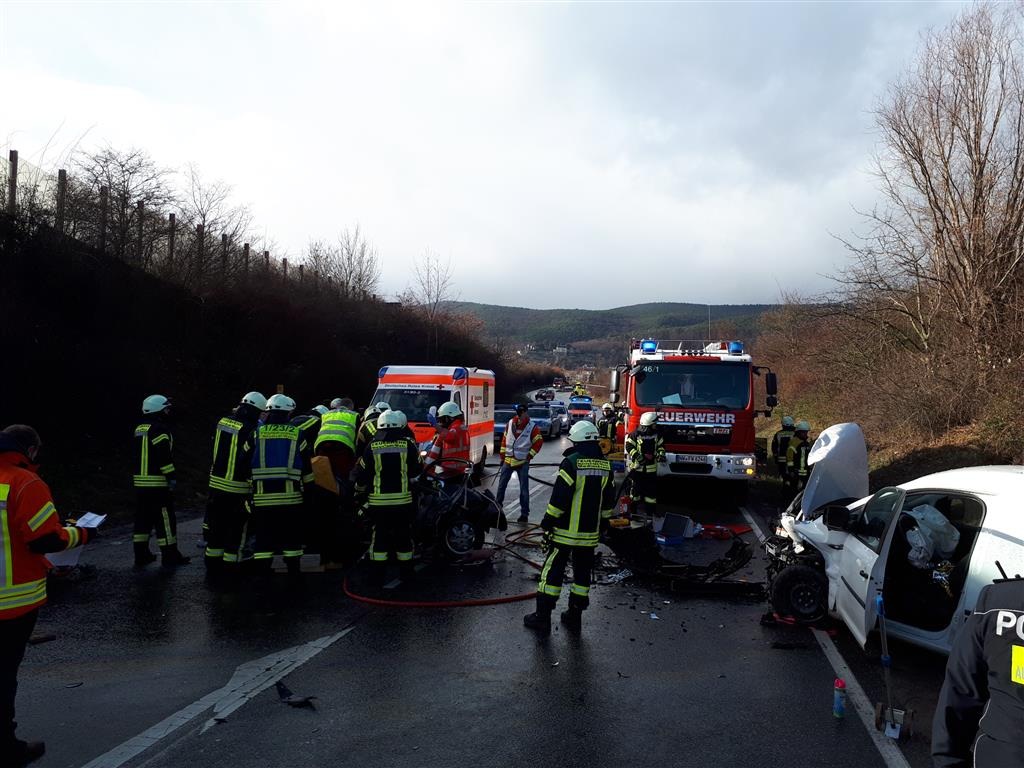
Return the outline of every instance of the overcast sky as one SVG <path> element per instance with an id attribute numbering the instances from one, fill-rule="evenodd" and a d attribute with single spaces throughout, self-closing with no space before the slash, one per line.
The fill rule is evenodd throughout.
<path id="1" fill-rule="evenodd" d="M 260 228 L 296 258 L 311 237 L 329 238 L 357 222 L 382 254 L 384 293 L 406 287 L 414 260 L 428 248 L 453 262 L 459 299 L 520 306 L 603 308 L 646 301 L 775 302 L 783 291 L 815 292 L 845 256 L 829 232 L 846 233 L 858 223 L 853 208 L 870 206 L 875 194 L 869 168 L 874 141 L 870 109 L 912 57 L 921 30 L 947 22 L 961 6 L 949 3 L 519 4 L 402 4 L 16 3 L 0 0 L 0 145 L 18 149 L 25 160 L 52 166 L 75 142 L 144 148 L 161 164 L 176 168 L 195 161 L 206 178 L 232 183 L 237 201 L 251 205 Z"/>

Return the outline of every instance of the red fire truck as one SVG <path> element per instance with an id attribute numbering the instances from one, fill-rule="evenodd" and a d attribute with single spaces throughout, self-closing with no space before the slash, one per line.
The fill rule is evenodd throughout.
<path id="1" fill-rule="evenodd" d="M 631 341 L 629 364 L 611 371 L 611 401 L 624 404 L 625 432 L 637 429 L 642 414 L 652 411 L 658 413 L 658 428 L 664 440 L 667 459 L 658 469 L 658 475 L 705 476 L 729 480 L 751 480 L 756 470 L 754 418 L 758 412 L 755 408 L 754 377 L 763 375 L 766 393 L 766 417 L 777 404 L 777 377 L 769 368 L 753 365 L 751 356 L 739 341 L 665 341 L 644 339 Z M 622 382 L 626 385 L 624 397 L 619 395 Z"/>

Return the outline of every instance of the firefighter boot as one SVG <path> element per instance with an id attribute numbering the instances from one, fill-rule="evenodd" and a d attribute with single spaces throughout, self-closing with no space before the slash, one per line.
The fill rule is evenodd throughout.
<path id="1" fill-rule="evenodd" d="M 284 558 L 287 570 L 288 588 L 292 590 L 301 590 L 304 586 L 304 578 L 301 569 L 301 562 L 299 557 L 288 557 Z"/>
<path id="2" fill-rule="evenodd" d="M 190 564 L 191 558 L 183 555 L 175 544 L 161 548 L 161 565 L 165 568 L 171 568 Z"/>
<path id="3" fill-rule="evenodd" d="M 535 612 L 524 616 L 523 622 L 526 627 L 541 632 L 550 632 L 552 605 L 538 597 L 537 604 Z"/>
<path id="4" fill-rule="evenodd" d="M 417 575 L 413 563 L 410 561 L 404 561 L 400 563 L 399 577 L 404 584 L 411 584 L 416 581 Z"/>
<path id="5" fill-rule="evenodd" d="M 575 632 L 581 631 L 582 609 L 578 606 L 570 606 L 567 610 L 562 612 L 560 616 L 560 621 L 568 629 Z"/>
<path id="6" fill-rule="evenodd" d="M 134 542 L 134 569 L 141 569 L 152 563 L 157 559 L 156 555 L 151 553 L 148 542 Z"/>
<path id="7" fill-rule="evenodd" d="M 203 558 L 206 569 L 205 579 L 207 584 L 211 587 L 218 588 L 222 586 L 224 581 L 224 563 L 222 559 L 218 557 L 211 557 L 207 555 Z"/>

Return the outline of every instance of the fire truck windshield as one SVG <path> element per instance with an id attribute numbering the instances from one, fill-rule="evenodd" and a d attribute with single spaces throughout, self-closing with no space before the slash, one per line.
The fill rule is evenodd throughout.
<path id="1" fill-rule="evenodd" d="M 376 391 L 372 402 L 387 402 L 392 409 L 402 411 L 409 422 L 428 422 L 428 411 L 432 406 L 436 408 L 452 399 L 450 391 L 381 388 Z"/>
<path id="2" fill-rule="evenodd" d="M 633 368 L 632 377 L 635 384 L 636 401 L 639 406 L 673 405 L 691 407 L 742 409 L 748 405 L 750 398 L 750 372 L 749 363 L 719 363 L 641 362 Z"/>

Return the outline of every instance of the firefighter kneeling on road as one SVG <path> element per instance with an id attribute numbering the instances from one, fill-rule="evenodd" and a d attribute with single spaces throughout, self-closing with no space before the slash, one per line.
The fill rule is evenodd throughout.
<path id="1" fill-rule="evenodd" d="M 570 629 L 578 631 L 581 627 L 582 611 L 588 607 L 592 567 L 602 525 L 612 516 L 615 500 L 615 490 L 611 463 L 601 455 L 598 429 L 590 421 L 579 421 L 570 429 L 569 438 L 574 445 L 565 452 L 541 526 L 548 534 L 550 546 L 538 586 L 536 611 L 524 617 L 524 624 L 531 629 L 546 631 L 550 630 L 550 616 L 560 596 L 566 565 L 571 556 L 573 566 L 573 583 L 570 589 L 568 610 L 561 614 L 561 622 Z"/>
<path id="2" fill-rule="evenodd" d="M 394 552 L 400 568 L 400 577 L 406 583 L 414 578 L 412 528 L 416 513 L 411 484 L 421 473 L 418 445 L 406 436 L 407 420 L 401 411 L 385 410 L 378 418 L 376 432 L 358 462 L 356 470 L 356 499 L 365 498 L 373 533 L 369 552 L 373 570 L 372 578 L 375 585 L 383 584 L 390 553 Z"/>
<path id="3" fill-rule="evenodd" d="M 247 527 L 251 511 L 250 507 L 252 462 L 254 435 L 261 414 L 267 407 L 267 400 L 261 393 L 253 391 L 244 395 L 239 404 L 230 414 L 219 421 L 214 434 L 213 455 L 209 478 L 209 497 L 207 511 L 208 530 L 205 557 L 208 580 L 213 585 L 236 586 L 241 552 L 245 542 Z"/>
<path id="4" fill-rule="evenodd" d="M 454 479 L 463 477 L 470 457 L 470 434 L 464 423 L 464 416 L 456 402 L 445 402 L 437 411 L 439 430 L 433 440 L 424 462 L 424 471 L 428 473 L 436 473 L 436 467 L 441 470 L 436 476 L 446 479 Z"/>
<path id="5" fill-rule="evenodd" d="M 625 438 L 624 448 L 634 484 L 634 497 L 645 504 L 647 514 L 654 516 L 657 503 L 657 478 L 658 464 L 666 460 L 663 438 L 657 433 L 657 424 L 658 416 L 656 412 L 646 412 L 641 416 L 639 428 Z"/>

